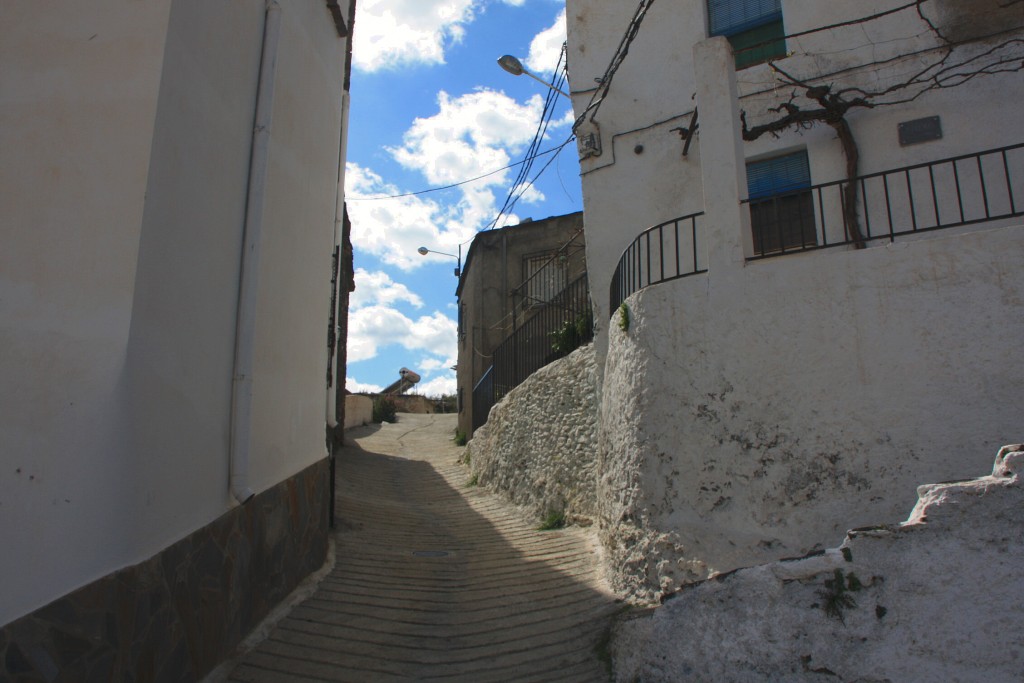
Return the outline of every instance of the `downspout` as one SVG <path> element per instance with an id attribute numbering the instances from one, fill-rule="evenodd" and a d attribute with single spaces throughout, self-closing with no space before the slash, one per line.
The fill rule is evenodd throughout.
<path id="1" fill-rule="evenodd" d="M 266 13 L 249 171 L 236 325 L 233 376 L 230 445 L 230 489 L 233 496 L 240 504 L 246 503 L 255 495 L 249 484 L 249 463 L 252 417 L 252 378 L 254 355 L 254 338 L 264 206 L 277 57 L 281 24 L 281 10 L 277 0 L 269 0 L 266 5 Z"/>
<path id="2" fill-rule="evenodd" d="M 340 291 L 343 284 L 342 280 L 344 253 L 342 242 L 343 226 L 345 210 L 345 171 L 344 167 L 347 151 L 347 124 L 349 112 L 349 92 L 342 92 L 339 140 L 338 169 L 338 183 L 336 193 L 336 213 L 334 229 L 334 248 L 340 247 L 337 268 L 338 275 L 335 285 L 335 309 L 340 299 Z M 337 427 L 337 392 L 335 387 L 327 387 L 326 421 L 329 427 L 333 428 Z M 340 361 L 338 350 L 345 341 L 336 337 L 336 343 L 334 352 L 336 361 Z M 337 383 L 340 369 L 339 362 L 334 362 L 334 382 Z"/>

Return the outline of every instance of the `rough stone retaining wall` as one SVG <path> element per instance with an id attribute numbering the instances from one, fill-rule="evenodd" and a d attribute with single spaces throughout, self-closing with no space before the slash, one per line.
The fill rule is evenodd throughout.
<path id="1" fill-rule="evenodd" d="M 850 530 L 843 545 L 817 556 L 750 567 L 680 589 L 651 614 L 620 621 L 612 643 L 616 680 L 649 683 L 699 681 L 1015 681 L 1024 679 L 1024 646 L 1019 635 L 1024 608 L 1024 481 L 1024 445 L 1001 448 L 991 476 L 964 482 L 919 486 L 919 501 L 904 524 Z"/>
<path id="2" fill-rule="evenodd" d="M 597 440 L 596 366 L 593 345 L 588 345 L 536 372 L 493 407 L 486 425 L 476 431 L 467 448 L 465 458 L 477 483 L 503 495 L 517 505 L 525 506 L 539 517 L 555 512 L 564 512 L 569 521 L 581 522 L 592 520 L 597 512 L 595 495 Z"/>

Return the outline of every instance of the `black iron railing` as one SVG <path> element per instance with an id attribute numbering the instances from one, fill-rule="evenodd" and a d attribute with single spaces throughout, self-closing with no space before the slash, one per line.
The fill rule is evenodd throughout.
<path id="1" fill-rule="evenodd" d="M 492 366 L 486 371 L 473 390 L 473 425 L 475 429 L 486 422 L 491 407 L 538 369 L 568 354 L 576 345 L 589 342 L 593 336 L 592 310 L 589 297 L 588 280 L 585 274 L 569 284 L 556 296 L 532 309 L 532 315 L 495 349 L 492 356 Z"/>
<path id="2" fill-rule="evenodd" d="M 895 241 L 897 237 L 1015 217 L 1024 215 L 1024 147 L 1024 143 L 861 176 L 854 180 L 856 206 L 854 211 L 848 211 L 850 181 L 836 181 L 757 200 L 749 200 L 754 236 L 754 260 L 786 254 L 881 240 Z"/>
<path id="3" fill-rule="evenodd" d="M 472 400 L 473 404 L 472 413 L 472 426 L 474 430 L 486 423 L 491 408 L 494 404 L 493 371 L 493 365 L 486 370 L 481 378 L 473 389 Z"/>
<path id="4" fill-rule="evenodd" d="M 650 228 L 641 233 L 623 253 L 613 276 L 610 287 L 610 314 L 615 312 L 625 298 L 637 291 L 651 285 L 684 277 L 707 271 L 702 217 L 704 212 L 698 212 L 670 220 Z"/>
<path id="5" fill-rule="evenodd" d="M 854 179 L 825 183 L 765 198 L 742 201 L 751 208 L 754 254 L 748 261 L 845 245 L 863 245 L 880 240 L 890 241 L 920 233 L 1024 216 L 1024 143 L 866 175 Z M 695 213 L 657 225 L 642 232 L 622 254 L 610 285 L 610 315 L 631 294 L 651 285 L 707 271 L 702 213 Z M 851 182 L 855 188 L 855 210 L 847 210 Z"/>

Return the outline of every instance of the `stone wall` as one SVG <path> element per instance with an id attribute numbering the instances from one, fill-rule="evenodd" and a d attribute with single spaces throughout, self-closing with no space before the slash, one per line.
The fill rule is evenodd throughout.
<path id="1" fill-rule="evenodd" d="M 920 486 L 919 500 L 906 523 L 850 530 L 843 545 L 816 556 L 744 569 L 684 588 L 652 613 L 620 621 L 613 640 L 616 680 L 648 683 L 713 680 L 723 683 L 758 680 L 813 681 L 1003 681 L 1020 680 L 1024 669 L 1024 647 L 1019 636 L 1024 600 L 1024 485 L 1024 445 L 1001 448 L 991 476 L 964 482 Z"/>
<path id="2" fill-rule="evenodd" d="M 593 345 L 588 345 L 537 371 L 492 408 L 487 424 L 476 431 L 467 448 L 466 455 L 471 472 L 479 484 L 503 495 L 514 503 L 526 507 L 539 517 L 551 513 L 564 512 L 569 521 L 584 522 L 594 518 L 596 511 L 595 495 L 597 440 L 596 367 Z"/>
<path id="3" fill-rule="evenodd" d="M 328 539 L 329 466 L 326 458 L 261 494 L 147 560 L 98 579 L 0 629 L 0 680 L 16 683 L 34 683 L 38 681 L 196 681 L 231 654 L 239 641 L 306 577 L 325 563 Z"/>

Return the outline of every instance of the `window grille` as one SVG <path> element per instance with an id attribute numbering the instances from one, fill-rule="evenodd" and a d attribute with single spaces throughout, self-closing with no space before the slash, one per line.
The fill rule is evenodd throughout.
<path id="1" fill-rule="evenodd" d="M 806 150 L 796 153 L 747 164 L 748 192 L 755 255 L 759 256 L 770 253 L 815 246 L 817 238 L 808 160 Z"/>
<path id="2" fill-rule="evenodd" d="M 554 252 L 549 252 L 544 254 L 527 256 L 524 260 L 525 288 L 523 306 L 528 307 L 549 302 L 556 296 L 564 290 L 568 282 L 567 278 L 568 272 L 566 260 L 563 256 L 556 256 Z"/>

